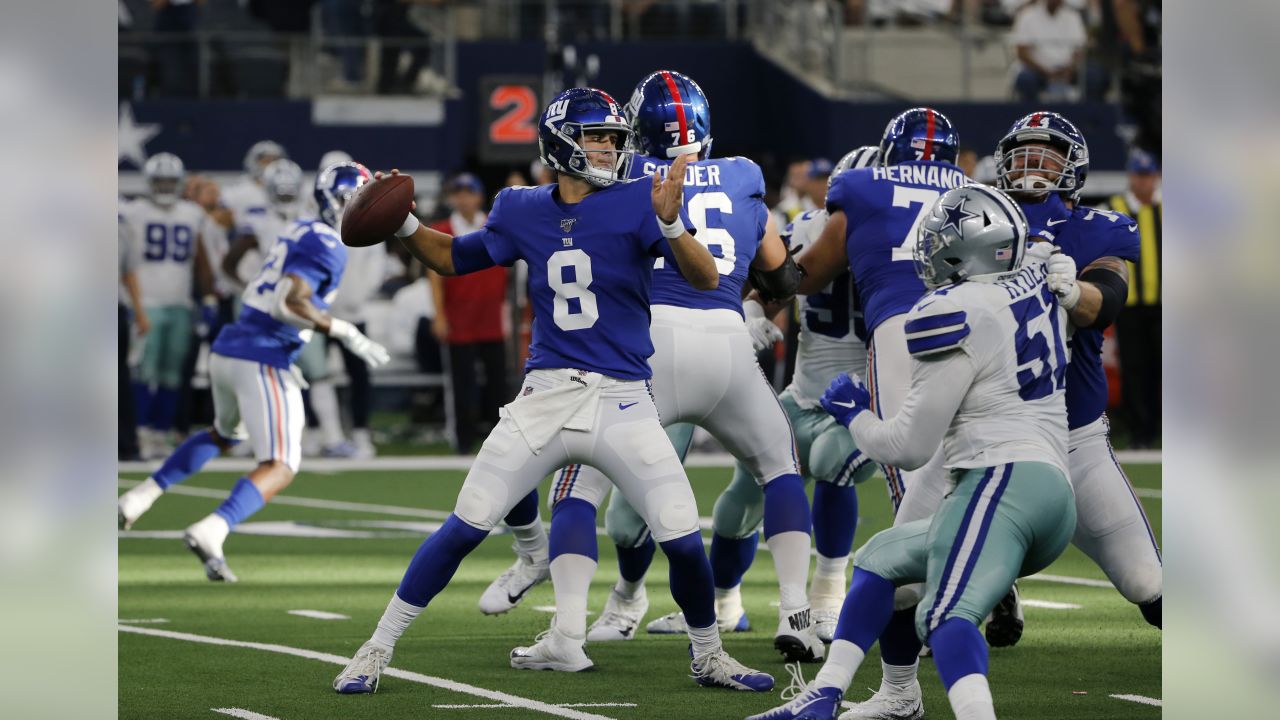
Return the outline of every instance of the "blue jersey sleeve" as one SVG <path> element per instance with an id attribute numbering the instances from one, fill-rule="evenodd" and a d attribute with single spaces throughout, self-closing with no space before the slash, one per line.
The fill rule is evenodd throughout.
<path id="1" fill-rule="evenodd" d="M 326 288 L 336 287 L 340 280 L 346 261 L 345 247 L 336 233 L 326 227 L 313 224 L 311 228 L 301 236 L 286 256 L 281 273 L 293 274 L 307 281 L 316 293 L 326 292 Z"/>
<path id="2" fill-rule="evenodd" d="M 904 329 L 909 353 L 916 357 L 926 357 L 957 349 L 962 349 L 964 341 L 972 333 L 967 313 L 953 303 L 935 295 L 927 295 L 908 313 Z"/>
<path id="3" fill-rule="evenodd" d="M 757 237 L 763 237 L 768 220 L 769 210 L 764 200 L 766 190 L 763 174 L 759 166 L 748 158 L 742 157 L 735 157 L 730 160 L 731 164 L 744 168 L 736 173 L 742 180 L 742 194 L 759 201 L 752 204 L 751 209 Z"/>
<path id="4" fill-rule="evenodd" d="M 1088 222 L 1099 222 L 1104 223 L 1105 231 L 1105 239 L 1102 256 L 1112 256 L 1138 263 L 1140 254 L 1141 240 L 1136 221 L 1125 215 L 1117 213 L 1118 219 L 1114 223 L 1099 215 Z"/>
<path id="5" fill-rule="evenodd" d="M 512 195 L 514 191 L 511 187 L 498 192 L 483 228 L 475 232 L 454 238 L 453 255 L 456 273 L 461 274 L 478 271 L 496 265 L 509 266 L 522 257 L 515 241 L 514 228 L 510 227 L 506 205 L 519 200 Z"/>

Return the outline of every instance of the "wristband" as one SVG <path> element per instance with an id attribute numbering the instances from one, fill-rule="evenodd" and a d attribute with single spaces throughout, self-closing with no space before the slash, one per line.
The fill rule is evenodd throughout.
<path id="1" fill-rule="evenodd" d="M 669 224 L 663 221 L 661 217 L 657 217 L 657 221 L 664 237 L 670 240 L 676 239 L 685 233 L 686 229 L 678 215 L 677 218 Z"/>
<path id="2" fill-rule="evenodd" d="M 420 221 L 413 213 L 409 213 L 401 227 L 395 233 L 396 237 L 405 238 L 410 237 L 416 232 L 420 225 Z"/>

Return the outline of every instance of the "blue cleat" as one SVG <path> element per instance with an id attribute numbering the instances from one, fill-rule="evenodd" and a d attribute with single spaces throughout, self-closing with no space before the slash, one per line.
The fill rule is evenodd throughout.
<path id="1" fill-rule="evenodd" d="M 707 687 L 720 687 L 743 691 L 766 692 L 774 688 L 774 678 L 769 674 L 749 668 L 734 659 L 722 648 L 715 651 L 694 656 L 691 664 L 692 676 L 699 685 Z"/>
<path id="2" fill-rule="evenodd" d="M 340 694 L 367 694 L 376 692 L 382 671 L 386 668 L 391 658 L 391 653 L 382 646 L 375 645 L 371 639 L 362 645 L 348 665 L 333 681 L 333 689 Z"/>
<path id="3" fill-rule="evenodd" d="M 836 720 L 840 709 L 843 693 L 836 687 L 815 687 L 810 685 L 785 704 L 766 712 L 748 717 L 746 720 Z"/>

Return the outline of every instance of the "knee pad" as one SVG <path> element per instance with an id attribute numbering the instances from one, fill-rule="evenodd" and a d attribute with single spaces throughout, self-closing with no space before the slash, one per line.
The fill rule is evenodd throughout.
<path id="1" fill-rule="evenodd" d="M 925 586 L 921 583 L 912 583 L 895 589 L 894 602 L 894 611 L 903 610 L 915 606 L 920 605 L 924 595 Z M 919 616 L 917 616 L 917 622 L 919 622 Z"/>
<path id="2" fill-rule="evenodd" d="M 636 548 L 643 544 L 649 536 L 649 527 L 641 516 L 626 500 L 621 494 L 615 492 L 611 498 L 605 514 L 605 525 L 607 534 L 616 546 L 627 548 Z"/>
<path id="3" fill-rule="evenodd" d="M 863 482 L 874 475 L 877 465 L 857 449 L 847 429 L 835 423 L 830 428 L 823 431 L 812 443 L 809 454 L 808 463 L 810 476 L 817 481 L 833 483 L 838 486 L 846 486 Z"/>
<path id="4" fill-rule="evenodd" d="M 492 529 L 508 510 L 509 489 L 501 479 L 482 470 L 478 471 L 474 467 L 459 494 L 455 505 L 454 514 L 460 519 L 473 527 L 486 531 Z"/>
<path id="5" fill-rule="evenodd" d="M 742 539 L 753 535 L 760 527 L 763 521 L 764 509 L 764 495 L 762 489 L 740 465 L 735 471 L 733 480 L 717 499 L 713 509 L 713 528 L 716 534 L 732 539 Z"/>
<path id="6" fill-rule="evenodd" d="M 645 514 L 648 526 L 657 542 L 663 542 L 699 531 L 696 501 L 687 481 L 680 480 L 662 483 L 651 489 L 645 495 Z"/>
<path id="7" fill-rule="evenodd" d="M 1132 603 L 1141 605 L 1160 599 L 1163 591 L 1162 584 L 1162 567 L 1157 564 L 1152 567 L 1136 564 L 1125 569 L 1116 583 L 1117 589 L 1125 599 Z"/>

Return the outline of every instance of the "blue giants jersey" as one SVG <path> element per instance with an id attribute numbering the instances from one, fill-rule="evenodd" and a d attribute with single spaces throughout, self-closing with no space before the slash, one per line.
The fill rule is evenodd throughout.
<path id="1" fill-rule="evenodd" d="M 1112 256 L 1135 262 L 1139 260 L 1140 240 L 1135 221 L 1123 214 L 1087 208 L 1068 209 L 1057 194 L 1051 194 L 1041 203 L 1019 203 L 1026 214 L 1031 227 L 1038 228 L 1076 262 L 1077 268 L 1081 271 L 1101 257 Z M 1095 421 L 1106 409 L 1108 399 L 1107 382 L 1101 359 L 1103 336 L 1102 331 L 1086 328 L 1076 328 L 1070 341 L 1071 355 L 1066 375 L 1066 400 L 1069 428 L 1074 429 Z"/>
<path id="2" fill-rule="evenodd" d="M 483 229 L 453 240 L 458 246 L 473 247 L 480 242 L 494 263 L 508 266 L 520 258 L 529 266 L 529 293 L 534 309 L 533 337 L 526 369 L 574 368 L 595 371 L 614 378 L 636 380 L 652 377 L 647 358 L 654 353 L 650 338 L 650 290 L 654 257 L 665 257 L 673 263 L 670 246 L 661 233 L 646 182 L 623 182 L 595 191 L 575 205 L 560 201 L 556 185 L 506 188 L 498 194 Z"/>
<path id="3" fill-rule="evenodd" d="M 313 292 L 311 303 L 321 310 L 327 310 L 335 298 L 347 260 L 347 250 L 336 231 L 319 220 L 296 220 L 277 240 L 256 277 L 250 282 L 241 297 L 243 306 L 236 322 L 223 328 L 211 347 L 213 351 L 224 356 L 250 360 L 285 369 L 293 362 L 310 335 L 271 316 L 270 312 L 277 284 L 283 275 L 292 274 L 306 280 Z"/>
<path id="4" fill-rule="evenodd" d="M 702 292 L 691 287 L 675 267 L 660 258 L 655 262 L 651 303 L 698 309 L 730 309 L 742 314 L 742 288 L 764 232 L 769 210 L 763 200 L 765 188 L 761 169 L 749 159 L 738 157 L 700 161 L 688 164 L 684 185 L 684 206 L 698 241 L 707 247 L 714 257 L 721 277 L 717 289 Z M 669 160 L 637 156 L 631 166 L 632 177 L 644 178 L 671 164 Z"/>
<path id="5" fill-rule="evenodd" d="M 953 164 L 930 161 L 909 161 L 887 167 L 853 169 L 835 176 L 827 196 L 827 207 L 830 212 L 843 211 L 846 217 L 846 248 L 850 267 L 865 315 L 867 330 L 872 334 L 881 323 L 894 316 L 908 312 L 926 290 L 916 273 L 913 258 L 918 226 L 941 193 L 971 181 Z"/>

